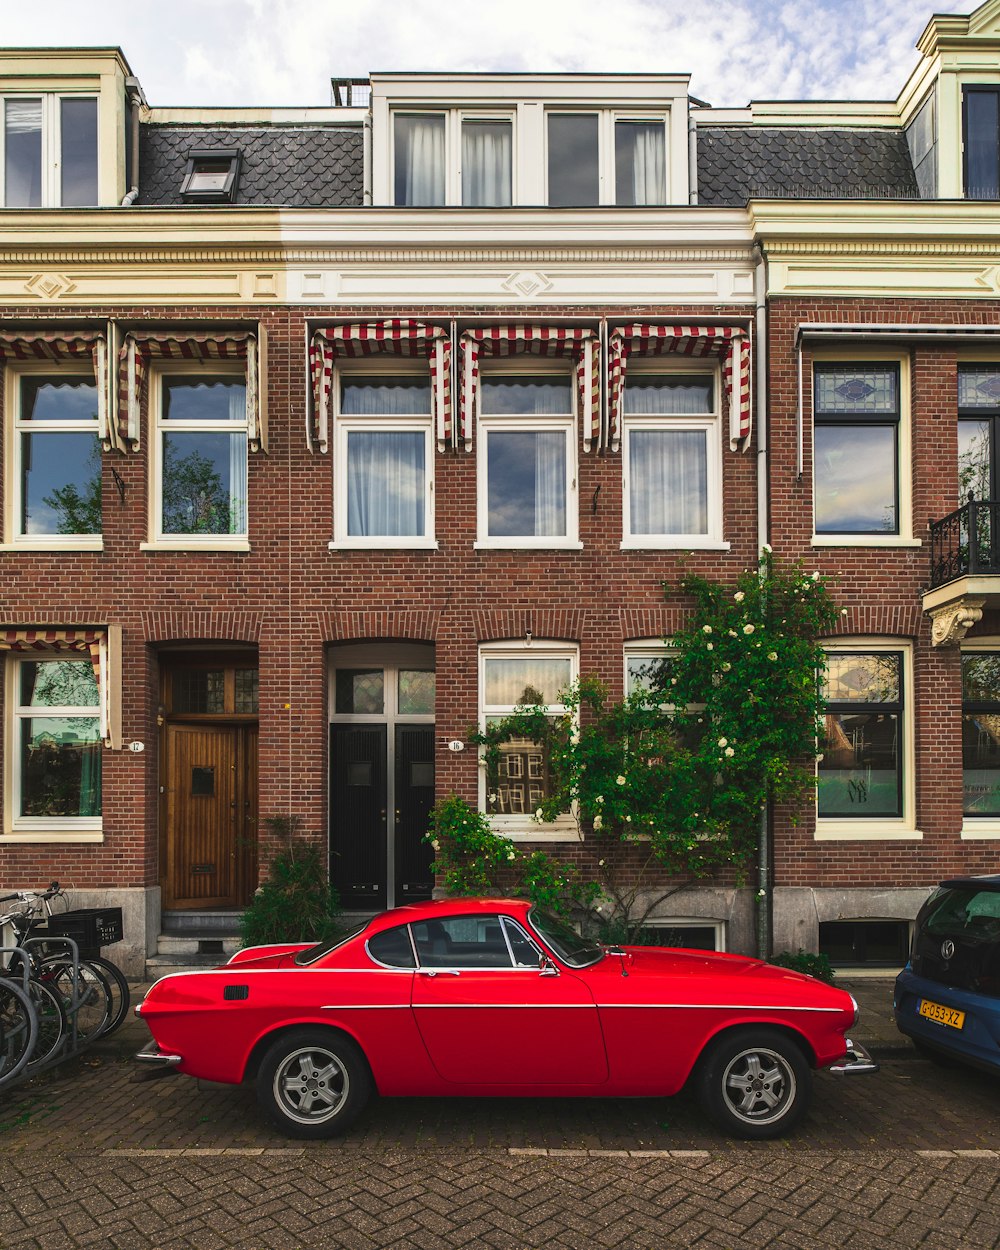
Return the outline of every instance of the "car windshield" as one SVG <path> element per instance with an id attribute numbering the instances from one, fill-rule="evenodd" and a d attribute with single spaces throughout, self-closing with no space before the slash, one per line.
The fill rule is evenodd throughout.
<path id="1" fill-rule="evenodd" d="M 970 887 L 943 887 L 928 900 L 922 924 L 924 931 L 931 936 L 963 936 L 993 938 L 1000 936 L 1000 891 Z"/>
<path id="2" fill-rule="evenodd" d="M 595 964 L 604 958 L 604 949 L 593 940 L 581 936 L 566 922 L 542 910 L 533 908 L 529 911 L 528 918 L 532 926 L 560 959 L 570 967 L 581 968 Z"/>
<path id="3" fill-rule="evenodd" d="M 338 934 L 314 946 L 300 952 L 295 957 L 295 964 L 301 966 L 310 964 L 356 937 L 369 926 L 371 920 L 366 920 L 344 933 Z"/>

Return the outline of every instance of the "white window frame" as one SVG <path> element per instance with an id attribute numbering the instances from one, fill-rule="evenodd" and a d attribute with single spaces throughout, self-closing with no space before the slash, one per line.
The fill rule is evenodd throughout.
<path id="1" fill-rule="evenodd" d="M 656 661 L 668 658 L 675 652 L 668 642 L 660 639 L 652 640 L 636 640 L 625 643 L 623 650 L 623 689 L 626 699 L 631 695 L 630 682 L 629 660 L 636 659 L 651 661 Z M 664 705 L 664 710 L 670 711 L 674 705 Z"/>
<path id="2" fill-rule="evenodd" d="M 670 136 L 671 122 L 670 109 L 652 110 L 602 107 L 598 105 L 563 105 L 552 102 L 545 107 L 543 152 L 543 171 L 546 206 L 550 201 L 549 174 L 549 116 L 554 115 L 576 114 L 598 116 L 598 197 L 596 206 L 616 206 L 616 147 L 615 122 L 654 122 L 662 125 L 664 137 L 664 201 L 662 205 L 638 206 L 626 206 L 635 207 L 663 208 L 670 205 L 671 163 Z M 593 207 L 581 204 L 580 208 Z"/>
<path id="3" fill-rule="evenodd" d="M 6 655 L 4 688 L 6 715 L 4 719 L 5 744 L 4 755 L 4 823 L 2 840 L 9 842 L 91 842 L 103 840 L 103 816 L 21 816 L 20 727 L 22 720 L 76 716 L 92 717 L 101 723 L 100 690 L 98 704 L 91 707 L 23 707 L 20 703 L 20 668 L 23 663 L 71 661 L 92 664 L 89 656 L 72 653 L 33 651 L 25 654 L 11 652 Z M 101 680 L 108 679 L 105 671 Z M 100 737 L 97 742 L 103 747 Z"/>
<path id="4" fill-rule="evenodd" d="M 963 813 L 963 822 L 960 837 L 962 841 L 983 840 L 1000 840 L 1000 815 L 977 817 Z M 1000 652 L 1000 636 L 977 638 L 974 642 L 964 641 L 961 645 L 961 655 L 980 652 L 993 653 Z M 964 697 L 961 702 L 964 706 Z"/>
<path id="5" fill-rule="evenodd" d="M 341 415 L 341 393 L 344 380 L 353 376 L 378 376 L 425 379 L 431 392 L 430 362 L 423 358 L 409 358 L 386 355 L 341 361 L 335 366 L 333 380 L 334 429 L 333 454 L 334 497 L 333 502 L 333 538 L 328 544 L 329 550 L 370 549 L 436 549 L 434 496 L 435 492 L 435 447 L 433 415 L 429 408 L 427 413 L 410 415 Z M 347 452 L 348 434 L 353 431 L 369 432 L 373 429 L 388 433 L 423 432 L 425 453 L 424 512 L 424 534 L 409 536 L 376 535 L 364 536 L 348 534 L 348 493 Z"/>
<path id="6" fill-rule="evenodd" d="M 905 351 L 894 351 L 889 344 L 885 349 L 855 350 L 818 350 L 813 353 L 810 386 L 812 481 L 812 546 L 823 548 L 892 547 L 921 547 L 922 540 L 913 536 L 912 513 L 912 470 L 913 458 L 910 354 Z M 897 428 L 897 460 L 898 532 L 893 534 L 817 533 L 815 519 L 816 479 L 815 431 L 816 423 L 815 400 L 815 365 L 841 364 L 848 366 L 867 362 L 884 363 L 896 366 L 899 372 L 899 418 Z"/>
<path id="7" fill-rule="evenodd" d="M 481 380 L 500 376 L 537 377 L 540 381 L 550 377 L 569 378 L 572 408 L 568 414 L 527 414 L 519 416 L 479 413 L 477 420 L 477 539 L 474 545 L 475 549 L 514 549 L 581 550 L 584 544 L 579 540 L 578 461 L 579 398 L 574 364 L 570 361 L 552 360 L 519 353 L 502 359 L 481 364 Z M 516 536 L 492 536 L 488 534 L 489 514 L 489 485 L 488 438 L 491 431 L 504 432 L 562 432 L 566 440 L 566 533 L 562 535 Z"/>
<path id="8" fill-rule="evenodd" d="M 60 376 L 94 385 L 94 371 L 81 366 L 42 361 L 20 362 L 8 361 L 5 368 L 4 399 L 4 443 L 6 450 L 4 458 L 4 541 L 0 550 L 22 550 L 99 551 L 103 549 L 103 533 L 75 535 L 48 534 L 34 535 L 21 533 L 22 498 L 21 437 L 23 433 L 100 433 L 99 420 L 96 414 L 93 421 L 72 420 L 37 423 L 21 421 L 21 380 L 33 376 Z"/>
<path id="9" fill-rule="evenodd" d="M 552 641 L 533 641 L 487 643 L 480 646 L 478 668 L 478 719 L 481 732 L 486 730 L 488 717 L 503 717 L 514 712 L 514 705 L 488 705 L 485 701 L 487 659 L 522 659 L 533 655 L 570 660 L 570 685 L 579 679 L 579 647 L 575 644 Z M 561 815 L 554 822 L 535 822 L 530 813 L 490 814 L 488 820 L 495 833 L 517 842 L 533 842 L 540 841 L 561 842 L 581 840 L 576 810 Z M 479 775 L 479 811 L 487 813 L 487 780 L 484 756 L 481 751 Z M 567 708 L 561 704 L 550 704 L 549 709 L 552 716 L 564 714 Z"/>
<path id="10" fill-rule="evenodd" d="M 95 180 L 98 186 L 98 198 L 94 206 L 100 203 L 100 178 L 102 151 L 102 139 L 100 121 L 100 94 L 93 91 L 74 92 L 70 91 L 5 91 L 0 93 L 0 193 L 0 208 L 6 207 L 5 169 L 6 100 L 42 100 L 41 154 L 42 178 L 40 208 L 62 207 L 61 194 L 62 153 L 61 146 L 61 101 L 65 99 L 90 99 L 96 101 L 98 110 L 97 147 L 95 166 Z"/>
<path id="11" fill-rule="evenodd" d="M 820 641 L 826 654 L 845 653 L 900 653 L 902 657 L 902 712 L 900 718 L 900 731 L 903 739 L 899 752 L 899 762 L 902 769 L 902 816 L 854 820 L 841 817 L 821 818 L 818 812 L 818 797 L 814 802 L 816 817 L 814 836 L 815 841 L 851 841 L 868 842 L 888 840 L 922 840 L 923 834 L 916 826 L 915 683 L 913 643 L 906 638 L 862 637 Z M 818 782 L 818 761 L 815 771 Z"/>
<path id="12" fill-rule="evenodd" d="M 724 540 L 722 427 L 721 406 L 721 370 L 718 364 L 702 359 L 681 361 L 657 357 L 652 359 L 630 360 L 625 380 L 626 392 L 630 378 L 652 375 L 661 376 L 671 374 L 709 376 L 712 382 L 713 411 L 702 416 L 694 414 L 627 414 L 623 400 L 622 425 L 622 550 L 730 550 L 730 544 Z M 659 535 L 633 534 L 631 530 L 631 436 L 634 431 L 704 432 L 706 441 L 707 534 L 701 535 L 691 534 Z"/>
<path id="13" fill-rule="evenodd" d="M 517 110 L 513 107 L 422 107 L 418 104 L 400 105 L 391 108 L 392 131 L 389 148 L 390 166 L 389 185 L 393 192 L 391 202 L 396 207 L 421 208 L 434 206 L 396 204 L 394 195 L 396 168 L 395 120 L 397 116 L 443 116 L 445 120 L 445 164 L 444 207 L 463 207 L 462 130 L 464 121 L 482 121 L 505 122 L 511 126 L 511 206 L 518 204 L 517 172 L 518 168 L 517 131 Z M 510 206 L 494 206 L 499 210 Z"/>
<path id="14" fill-rule="evenodd" d="M 186 360 L 163 359 L 150 365 L 148 382 L 150 439 L 149 541 L 140 545 L 140 550 L 214 550 L 249 551 L 250 502 L 249 497 L 249 424 L 245 411 L 242 423 L 229 421 L 163 421 L 163 381 L 168 378 L 186 377 L 196 380 L 201 376 L 226 377 L 246 383 L 246 366 L 224 361 L 211 360 L 201 364 Z M 245 530 L 236 534 L 188 534 L 164 533 L 162 527 L 162 476 L 163 464 L 162 441 L 165 432 L 184 433 L 202 432 L 215 433 L 242 433 L 245 441 L 244 453 L 247 458 L 247 498 L 245 502 Z"/>

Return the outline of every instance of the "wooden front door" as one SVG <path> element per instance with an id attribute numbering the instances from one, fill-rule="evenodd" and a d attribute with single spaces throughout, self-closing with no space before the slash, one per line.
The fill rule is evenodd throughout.
<path id="1" fill-rule="evenodd" d="M 164 906 L 168 908 L 233 907 L 246 905 L 256 883 L 257 726 L 170 723 L 166 726 L 165 803 L 165 853 Z"/>

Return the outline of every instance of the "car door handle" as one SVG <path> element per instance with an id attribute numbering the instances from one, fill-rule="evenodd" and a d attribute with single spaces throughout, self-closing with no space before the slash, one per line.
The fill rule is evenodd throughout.
<path id="1" fill-rule="evenodd" d="M 434 977 L 438 975 L 443 975 L 460 976 L 459 969 L 419 969 L 420 975 L 427 977 Z"/>

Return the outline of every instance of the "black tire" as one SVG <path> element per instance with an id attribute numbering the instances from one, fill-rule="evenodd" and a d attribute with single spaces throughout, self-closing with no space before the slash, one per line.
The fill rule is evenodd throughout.
<path id="1" fill-rule="evenodd" d="M 64 1051 L 67 1034 L 67 1023 L 61 995 L 46 983 L 33 978 L 28 981 L 27 991 L 38 1021 L 37 1037 L 25 1070 L 29 1076 L 36 1074 L 48 1063 L 60 1057 Z"/>
<path id="2" fill-rule="evenodd" d="M 0 1088 L 20 1075 L 28 1062 L 36 1042 L 38 1030 L 37 1014 L 30 999 L 20 985 L 5 979 L 0 979 Z"/>
<path id="3" fill-rule="evenodd" d="M 256 1085 L 258 1103 L 267 1117 L 287 1136 L 308 1139 L 321 1139 L 335 1136 L 346 1130 L 363 1110 L 372 1092 L 372 1080 L 365 1058 L 352 1042 L 340 1035 L 318 1028 L 300 1028 L 283 1035 L 265 1053 L 259 1068 Z"/>
<path id="4" fill-rule="evenodd" d="M 805 1114 L 811 1094 L 811 1073 L 807 1060 L 794 1040 L 779 1031 L 761 1027 L 724 1035 L 711 1045 L 701 1059 L 697 1072 L 697 1088 L 702 1107 L 712 1120 L 727 1133 L 744 1139 L 761 1140 L 776 1137 L 790 1131 Z"/>
<path id="5" fill-rule="evenodd" d="M 75 971 L 73 963 L 61 957 L 49 957 L 42 962 L 40 973 L 42 981 L 52 987 L 60 996 L 67 1019 L 73 1050 L 79 1050 L 106 1032 L 113 1004 L 111 987 L 102 970 L 93 966 L 89 960 L 80 960 Z"/>
<path id="6" fill-rule="evenodd" d="M 103 1032 L 105 1036 L 117 1030 L 127 1017 L 131 1001 L 131 994 L 128 981 L 119 968 L 110 960 L 102 956 L 89 956 L 86 961 L 102 975 L 107 983 L 111 994 L 111 1008 L 108 1021 Z"/>

